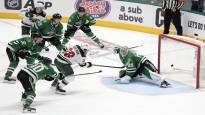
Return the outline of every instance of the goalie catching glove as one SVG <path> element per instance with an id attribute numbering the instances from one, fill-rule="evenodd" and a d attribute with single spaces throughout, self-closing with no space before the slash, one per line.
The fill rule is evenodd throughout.
<path id="1" fill-rule="evenodd" d="M 79 64 L 81 67 L 88 67 L 86 68 L 92 67 L 92 63 L 90 62 L 85 62 L 87 63 Z"/>

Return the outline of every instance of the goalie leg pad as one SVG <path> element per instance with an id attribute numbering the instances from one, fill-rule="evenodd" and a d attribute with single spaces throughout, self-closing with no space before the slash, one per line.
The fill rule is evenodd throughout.
<path id="1" fill-rule="evenodd" d="M 125 76 L 126 74 L 126 70 L 121 70 L 119 73 L 119 77 L 121 78 Z"/>
<path id="2" fill-rule="evenodd" d="M 125 84 L 126 84 L 130 83 L 131 77 L 126 75 L 127 76 L 125 76 L 121 78 L 120 79 L 120 83 Z"/>
<path id="3" fill-rule="evenodd" d="M 144 61 L 143 65 L 153 72 L 157 72 L 158 71 L 156 67 L 155 67 L 153 63 L 148 60 L 145 60 L 145 63 Z"/>

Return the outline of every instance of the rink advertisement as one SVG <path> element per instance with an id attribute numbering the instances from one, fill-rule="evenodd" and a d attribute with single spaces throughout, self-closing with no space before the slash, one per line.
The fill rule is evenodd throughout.
<path id="1" fill-rule="evenodd" d="M 134 3 L 128 2 L 119 1 L 111 0 L 61 0 L 61 2 L 54 0 L 0 0 L 0 18 L 9 18 L 18 19 L 22 18 L 18 14 L 21 9 L 30 8 L 34 7 L 36 2 L 42 2 L 45 6 L 45 10 L 48 16 L 50 16 L 54 13 L 60 13 L 63 17 L 63 22 L 67 22 L 70 15 L 75 12 L 78 7 L 81 6 L 85 7 L 87 12 L 91 13 L 97 20 L 96 25 L 101 26 L 117 28 L 125 29 L 143 32 L 155 34 L 159 34 L 163 33 L 164 25 L 163 27 L 164 18 L 161 14 L 161 7 L 147 4 Z M 182 20 L 183 32 L 185 35 L 192 36 L 196 33 L 199 35 L 199 38 L 205 38 L 205 29 L 204 16 L 188 12 L 182 11 Z M 171 24 L 170 31 L 172 33 L 176 33 L 175 27 Z"/>
<path id="2" fill-rule="evenodd" d="M 91 15 L 97 19 L 102 19 L 109 15 L 109 14 L 111 10 L 111 6 L 110 1 L 106 0 L 108 1 L 104 0 L 76 0 L 75 4 L 74 8 L 75 6 L 75 10 L 76 9 L 80 6 L 85 8 L 86 12 L 90 13 Z"/>
<path id="3" fill-rule="evenodd" d="M 20 10 L 22 7 L 22 0 L 5 0 L 4 3 L 5 8 L 9 10 Z"/>

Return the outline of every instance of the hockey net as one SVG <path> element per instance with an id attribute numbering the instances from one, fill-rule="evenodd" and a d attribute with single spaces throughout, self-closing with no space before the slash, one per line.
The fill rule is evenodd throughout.
<path id="1" fill-rule="evenodd" d="M 161 34 L 160 36 L 159 34 L 158 47 L 158 69 L 160 74 L 163 74 L 167 76 L 171 79 L 174 79 L 175 81 L 179 81 L 185 84 L 187 84 L 195 87 L 198 88 L 201 86 L 205 86 L 204 82 L 205 76 L 205 66 L 204 68 L 205 62 L 205 44 L 202 42 L 195 39 L 190 38 L 182 36 L 170 35 L 165 35 Z"/>

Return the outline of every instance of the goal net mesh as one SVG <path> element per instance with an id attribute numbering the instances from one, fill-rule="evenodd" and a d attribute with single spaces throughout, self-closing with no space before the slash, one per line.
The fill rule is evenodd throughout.
<path id="1" fill-rule="evenodd" d="M 205 80 L 205 69 L 204 64 L 205 66 L 205 59 L 204 61 L 205 55 L 205 46 L 203 42 L 198 41 L 198 40 L 182 36 L 170 35 L 159 35 L 158 48 L 158 68 L 161 74 L 163 74 L 177 81 L 194 86 L 194 87 L 199 88 L 199 85 L 203 86 L 202 81 L 200 85 L 200 83 L 204 78 Z"/>

